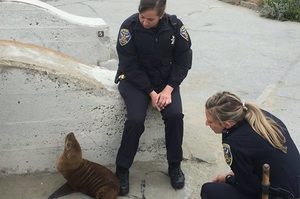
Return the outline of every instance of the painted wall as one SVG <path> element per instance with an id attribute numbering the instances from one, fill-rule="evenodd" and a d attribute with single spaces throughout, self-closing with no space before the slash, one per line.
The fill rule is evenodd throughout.
<path id="1" fill-rule="evenodd" d="M 74 132 L 83 150 L 83 157 L 105 165 L 114 164 L 117 150 L 120 143 L 125 115 L 125 107 L 113 81 L 115 72 L 95 66 L 88 66 L 58 52 L 37 46 L 8 41 L 0 41 L 0 88 L 0 167 L 1 175 L 21 173 L 28 173 L 46 171 L 55 172 L 55 161 L 62 152 L 63 148 L 65 135 L 70 132 Z M 165 158 L 164 129 L 159 113 L 150 108 L 148 114 L 145 131 L 140 141 L 140 148 L 135 160 L 144 161 Z"/>

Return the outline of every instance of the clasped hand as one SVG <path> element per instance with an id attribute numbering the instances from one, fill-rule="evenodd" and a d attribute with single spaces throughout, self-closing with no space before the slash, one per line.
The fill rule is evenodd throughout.
<path id="1" fill-rule="evenodd" d="M 171 94 L 173 90 L 174 89 L 170 86 L 168 85 L 159 93 L 154 92 L 156 91 L 152 91 L 150 94 L 152 105 L 155 108 L 159 111 L 163 110 L 167 106 L 172 103 L 172 99 Z"/>

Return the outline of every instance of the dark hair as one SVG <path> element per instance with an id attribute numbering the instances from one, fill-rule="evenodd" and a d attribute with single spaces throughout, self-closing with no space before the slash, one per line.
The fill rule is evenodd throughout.
<path id="1" fill-rule="evenodd" d="M 139 12 L 140 13 L 141 13 L 147 10 L 152 10 L 152 9 L 157 11 L 157 15 L 160 16 L 162 16 L 164 14 L 166 6 L 166 0 L 141 0 L 139 6 L 138 10 Z"/>

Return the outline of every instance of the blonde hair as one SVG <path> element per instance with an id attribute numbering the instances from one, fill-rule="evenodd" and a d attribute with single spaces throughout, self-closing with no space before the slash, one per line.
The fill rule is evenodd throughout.
<path id="1" fill-rule="evenodd" d="M 219 92 L 207 99 L 205 106 L 206 110 L 221 123 L 229 120 L 233 121 L 237 123 L 245 119 L 246 119 L 254 131 L 270 143 L 274 147 L 280 150 L 285 153 L 287 153 L 287 148 L 285 145 L 286 140 L 284 136 L 281 131 L 282 129 L 273 119 L 264 115 L 260 108 L 255 105 L 251 103 L 243 103 L 236 95 L 229 92 L 223 91 L 225 92 Z"/>

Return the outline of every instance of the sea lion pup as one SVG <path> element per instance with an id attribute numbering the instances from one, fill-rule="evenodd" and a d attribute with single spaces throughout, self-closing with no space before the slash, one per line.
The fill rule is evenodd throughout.
<path id="1" fill-rule="evenodd" d="M 66 136 L 65 141 L 64 150 L 62 154 L 58 159 L 56 165 L 57 169 L 64 177 L 68 181 L 64 185 L 51 195 L 49 198 L 57 198 L 61 196 L 69 194 L 73 192 L 81 192 L 97 199 L 113 199 L 117 198 L 119 191 L 119 182 L 116 176 L 107 168 L 101 165 L 87 160 L 82 158 L 82 153 L 81 148 L 78 142 L 75 137 L 74 133 L 70 133 Z"/>

